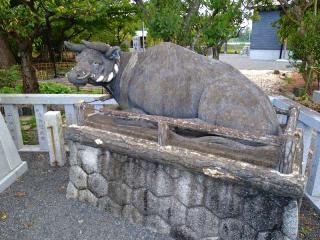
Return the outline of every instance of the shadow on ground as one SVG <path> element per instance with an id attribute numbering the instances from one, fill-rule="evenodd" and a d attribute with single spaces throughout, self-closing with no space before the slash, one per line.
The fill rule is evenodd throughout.
<path id="1" fill-rule="evenodd" d="M 141 226 L 131 224 L 124 220 L 112 216 L 96 208 L 86 204 L 66 199 L 65 195 L 68 178 L 68 171 L 69 167 L 56 168 L 48 167 L 47 154 L 23 154 L 22 159 L 28 162 L 29 169 L 26 174 L 8 189 L 4 192 L 0 194 L 0 240 L 50 240 L 77 239 L 81 240 L 92 239 L 98 240 L 102 239 L 107 240 L 128 240 L 132 239 L 165 240 L 172 239 L 165 235 L 153 233 Z"/>

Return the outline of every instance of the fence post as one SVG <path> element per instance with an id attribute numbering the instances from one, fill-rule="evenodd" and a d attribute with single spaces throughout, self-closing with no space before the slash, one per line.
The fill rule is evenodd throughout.
<path id="1" fill-rule="evenodd" d="M 68 126 L 73 124 L 77 124 L 77 111 L 75 106 L 73 105 L 75 104 L 67 104 L 65 105 L 64 105 L 66 120 L 67 127 Z"/>
<path id="2" fill-rule="evenodd" d="M 304 146 L 303 153 L 302 170 L 302 173 L 304 176 L 306 168 L 309 161 L 309 157 L 310 147 L 312 147 L 312 135 L 313 131 L 312 128 L 302 123 L 300 124 L 302 125 L 297 127 L 301 127 L 303 130 L 303 142 Z"/>
<path id="3" fill-rule="evenodd" d="M 315 196 L 320 197 L 320 132 L 317 132 L 316 141 L 316 143 L 312 159 L 312 163 L 311 167 L 310 174 L 306 188 L 307 193 L 311 196 Z"/>
<path id="4" fill-rule="evenodd" d="M 44 119 L 44 115 L 47 110 L 47 106 L 42 104 L 41 104 L 34 105 L 34 109 L 37 126 L 38 138 L 41 151 L 42 150 L 48 150 L 48 145 L 46 129 Z"/>
<path id="5" fill-rule="evenodd" d="M 18 107 L 15 105 L 3 105 L 4 107 L 5 113 L 5 117 L 6 123 L 11 134 L 13 140 L 18 150 L 22 148 L 23 146 L 23 142 L 21 128 L 19 115 L 18 111 Z"/>
<path id="6" fill-rule="evenodd" d="M 59 111 L 50 111 L 44 114 L 44 115 L 46 130 L 48 138 L 49 153 L 50 159 L 50 165 L 53 166 L 64 166 L 66 161 L 65 151 L 64 146 L 63 129 L 62 124 L 62 120 L 61 115 Z"/>

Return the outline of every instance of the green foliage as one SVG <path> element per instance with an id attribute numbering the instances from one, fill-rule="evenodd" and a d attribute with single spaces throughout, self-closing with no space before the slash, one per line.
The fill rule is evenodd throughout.
<path id="1" fill-rule="evenodd" d="M 150 36 L 156 39 L 162 39 L 165 41 L 170 41 L 174 42 L 177 40 L 179 32 L 181 31 L 182 25 L 182 2 L 179 0 L 150 0 L 148 7 L 149 18 L 147 20 L 147 24 L 149 32 L 148 32 Z"/>
<path id="2" fill-rule="evenodd" d="M 236 38 L 232 38 L 228 41 L 231 42 L 248 42 L 250 41 L 251 29 L 248 27 L 244 28 L 246 29 L 241 30 L 238 37 Z"/>
<path id="3" fill-rule="evenodd" d="M 72 89 L 69 87 L 65 85 L 60 83 L 48 82 L 41 82 L 40 85 L 40 93 L 47 94 L 68 94 L 72 92 Z"/>
<path id="4" fill-rule="evenodd" d="M 48 82 L 40 82 L 40 93 L 43 94 L 69 94 L 73 92 L 71 88 L 70 87 L 60 83 Z M 0 88 L 0 93 L 5 93 L 7 94 L 12 93 L 19 94 L 23 93 L 22 85 L 20 84 L 18 84 L 14 87 L 4 87 Z"/>
<path id="5" fill-rule="evenodd" d="M 228 0 L 166 0 L 149 0 L 146 4 L 146 13 L 144 17 L 148 28 L 148 34 L 153 38 L 177 43 L 184 46 L 190 46 L 199 52 L 203 52 L 203 46 L 220 48 L 223 43 L 231 38 L 237 37 L 243 26 L 243 20 L 256 19 L 258 12 L 251 10 L 261 5 L 266 5 L 270 4 L 271 0 L 240 0 L 236 1 Z M 245 32 L 246 36 L 248 40 L 249 32 Z"/>
<path id="6" fill-rule="evenodd" d="M 53 49 L 57 52 L 61 51 L 64 40 L 72 40 L 81 38 L 108 42 L 114 45 L 119 45 L 134 32 L 138 23 L 136 11 L 136 6 L 128 0 L 121 0 L 117 1 L 109 0 L 102 0 L 98 1 L 94 0 L 25 0 L 2 0 L 0 6 L 0 33 L 9 37 L 16 43 L 12 45 L 17 47 L 21 57 L 22 65 L 24 90 L 31 92 L 38 92 L 38 86 L 35 74 L 31 67 L 31 54 L 34 49 L 41 50 L 43 45 L 48 45 L 50 60 L 54 59 Z"/>
<path id="7" fill-rule="evenodd" d="M 287 10 L 287 11 L 278 22 L 280 26 L 278 33 L 282 39 L 286 39 L 288 44 L 288 48 L 290 51 L 290 58 L 293 64 L 303 75 L 306 83 L 305 88 L 305 95 L 310 90 L 311 84 L 317 77 L 320 73 L 320 15 L 315 14 L 314 6 L 311 6 L 303 11 L 300 12 L 303 14 L 295 15 L 294 14 L 299 8 L 299 4 Z"/>
<path id="8" fill-rule="evenodd" d="M 21 79 L 21 75 L 19 67 L 20 66 L 14 65 L 9 68 L 3 69 L 0 68 L 0 88 L 5 87 L 13 87 L 16 85 L 17 81 Z"/>
<path id="9" fill-rule="evenodd" d="M 0 88 L 0 93 L 9 94 L 18 94 L 23 93 L 23 89 L 22 84 L 18 84 L 14 87 L 7 87 L 7 86 Z"/>

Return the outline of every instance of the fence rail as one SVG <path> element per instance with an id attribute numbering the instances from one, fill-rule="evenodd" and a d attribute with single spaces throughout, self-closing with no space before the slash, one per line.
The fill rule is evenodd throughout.
<path id="1" fill-rule="evenodd" d="M 48 151 L 48 143 L 44 121 L 44 115 L 47 111 L 47 105 L 61 105 L 64 107 L 66 120 L 67 125 L 72 124 L 76 124 L 78 120 L 76 104 L 82 100 L 89 102 L 94 100 L 104 95 L 88 94 L 61 94 L 57 95 L 39 94 L 35 95 L 29 94 L 23 94 L 19 95 L 13 94 L 0 94 L 0 105 L 4 106 L 5 114 L 5 119 L 14 141 L 17 147 L 20 151 Z M 320 121 L 320 114 L 310 109 L 300 105 L 289 99 L 281 96 L 270 97 L 273 106 L 283 110 L 287 110 L 292 106 L 300 106 L 300 113 L 298 121 L 298 128 L 301 128 L 303 132 L 303 141 L 304 147 L 302 167 L 302 172 L 308 174 L 308 182 L 306 188 L 306 195 L 312 200 L 319 201 L 319 209 L 320 207 Z M 18 109 L 21 104 L 26 105 L 33 105 L 37 125 L 39 145 L 35 146 L 26 146 L 23 144 Z M 98 110 L 104 105 L 113 104 L 117 103 L 112 99 L 110 100 L 93 102 L 94 108 Z M 279 122 L 286 122 L 287 115 L 278 114 Z"/>
<path id="2" fill-rule="evenodd" d="M 17 94 L 0 94 L 0 105 L 4 106 L 5 115 L 5 119 L 14 141 L 19 151 L 48 151 L 48 144 L 44 120 L 44 115 L 47 111 L 47 105 L 62 105 L 64 108 L 67 125 L 76 124 L 78 119 L 76 105 L 81 101 L 91 102 L 105 95 L 93 94 Z M 38 138 L 39 145 L 24 145 L 23 143 L 19 115 L 19 105 L 32 105 L 34 109 L 37 128 Z M 92 103 L 96 109 L 100 109 L 102 105 L 115 104 L 117 103 L 112 99 L 111 100 L 101 101 L 96 101 Z"/>

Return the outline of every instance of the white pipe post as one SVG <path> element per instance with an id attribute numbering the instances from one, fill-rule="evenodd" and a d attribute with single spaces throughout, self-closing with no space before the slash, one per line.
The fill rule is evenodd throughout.
<path id="1" fill-rule="evenodd" d="M 46 129 L 48 140 L 50 163 L 51 166 L 64 166 L 66 161 L 66 157 L 65 153 L 64 144 L 63 132 L 62 121 L 61 115 L 59 111 L 50 111 L 44 114 L 44 116 Z"/>

